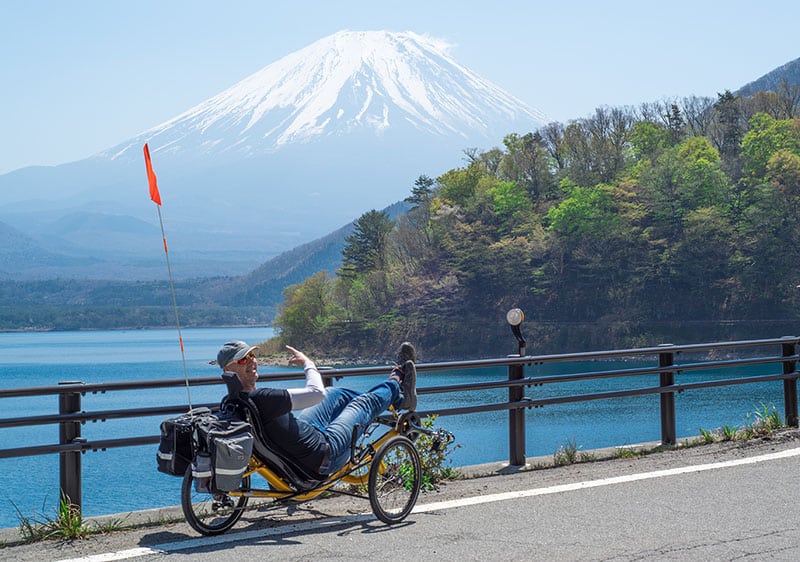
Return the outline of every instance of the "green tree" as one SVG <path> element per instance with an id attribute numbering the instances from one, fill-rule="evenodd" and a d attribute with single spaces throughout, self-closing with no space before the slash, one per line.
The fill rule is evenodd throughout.
<path id="1" fill-rule="evenodd" d="M 439 186 L 439 195 L 443 198 L 460 207 L 467 207 L 472 203 L 476 193 L 478 182 L 484 175 L 480 165 L 476 162 L 472 162 L 465 168 L 451 170 L 446 172 L 437 179 Z"/>
<path id="2" fill-rule="evenodd" d="M 517 182 L 511 181 L 498 181 L 495 185 L 487 190 L 487 194 L 491 197 L 493 209 L 495 213 L 502 221 L 504 230 L 508 229 L 512 221 L 521 219 L 524 215 L 530 206 L 530 202 L 524 190 Z"/>
<path id="3" fill-rule="evenodd" d="M 739 156 L 741 141 L 746 130 L 747 124 L 740 98 L 739 98 L 727 90 L 722 94 L 718 94 L 718 98 L 714 106 L 714 114 L 715 118 L 709 136 L 719 152 L 722 159 L 724 170 L 734 182 L 739 181 L 741 174 L 741 164 Z"/>
<path id="4" fill-rule="evenodd" d="M 631 113 L 622 109 L 598 108 L 592 117 L 571 122 L 565 129 L 563 140 L 563 153 L 566 157 L 565 171 L 571 180 L 581 185 L 592 185 L 611 182 L 625 165 L 628 152 L 631 128 L 635 119 Z"/>
<path id="5" fill-rule="evenodd" d="M 692 137 L 676 146 L 675 158 L 678 164 L 678 175 L 677 180 L 682 186 L 682 203 L 686 208 L 691 209 L 708 206 L 723 205 L 729 202 L 730 193 L 728 179 L 722 170 L 719 155 L 707 139 L 700 137 Z"/>
<path id="6" fill-rule="evenodd" d="M 613 187 L 601 184 L 591 187 L 576 186 L 570 189 L 567 197 L 557 205 L 550 208 L 546 216 L 549 229 L 558 233 L 563 236 L 577 240 L 584 237 L 602 237 L 604 233 L 616 228 L 620 220 L 614 200 L 611 194 Z"/>
<path id="7" fill-rule="evenodd" d="M 288 286 L 283 293 L 284 300 L 275 319 L 273 324 L 280 332 L 282 340 L 287 343 L 302 341 L 314 341 L 314 336 L 319 336 L 326 326 L 340 316 L 341 310 L 334 300 L 334 284 L 326 272 L 322 271 L 315 274 L 298 284 Z"/>
<path id="8" fill-rule="evenodd" d="M 685 133 L 685 129 L 686 123 L 678 105 L 673 103 L 670 107 L 669 111 L 666 116 L 667 126 L 670 141 L 673 145 L 683 140 Z"/>
<path id="9" fill-rule="evenodd" d="M 668 130 L 660 124 L 650 121 L 637 121 L 632 127 L 630 139 L 633 154 L 638 159 L 646 158 L 652 162 L 670 145 L 670 135 Z"/>
<path id="10" fill-rule="evenodd" d="M 364 273 L 369 271 L 385 269 L 386 265 L 388 241 L 389 234 L 394 227 L 394 223 L 384 211 L 371 210 L 360 217 L 355 223 L 354 232 L 345 239 L 345 246 L 342 253 L 343 259 L 343 270 L 351 272 Z"/>
<path id="11" fill-rule="evenodd" d="M 434 184 L 434 180 L 426 175 L 421 175 L 415 180 L 411 195 L 405 199 L 406 202 L 411 203 L 414 208 L 429 206 Z"/>
<path id="12" fill-rule="evenodd" d="M 797 209 L 797 198 L 800 197 L 800 156 L 795 152 L 785 149 L 780 149 L 773 154 L 767 163 L 765 175 L 767 180 L 786 198 L 786 202 L 793 210 Z"/>
<path id="13" fill-rule="evenodd" d="M 651 234 L 656 237 L 666 236 L 672 240 L 676 240 L 683 228 L 683 219 L 687 212 L 701 207 L 728 204 L 732 196 L 727 177 L 722 170 L 719 154 L 705 137 L 690 137 L 681 143 L 663 152 L 650 167 L 641 168 L 639 178 L 642 190 L 642 199 L 649 209 L 652 225 L 657 230 Z"/>
<path id="14" fill-rule="evenodd" d="M 785 149 L 796 154 L 800 153 L 800 120 L 788 119 L 778 120 L 765 113 L 758 113 L 751 118 L 749 130 L 744 134 L 741 145 L 742 155 L 744 159 L 743 170 L 751 185 L 762 183 L 767 170 L 767 164 L 771 157 L 779 150 Z"/>
<path id="15" fill-rule="evenodd" d="M 689 211 L 684 218 L 683 236 L 673 244 L 666 259 L 669 268 L 665 270 L 670 290 L 681 307 L 692 311 L 693 317 L 716 318 L 723 318 L 736 313 L 735 307 L 731 308 L 731 299 L 728 290 L 731 286 L 732 278 L 732 261 L 736 248 L 737 237 L 729 216 L 720 207 L 703 207 Z"/>
<path id="16" fill-rule="evenodd" d="M 551 170 L 552 166 L 545 145 L 545 141 L 539 132 L 533 134 L 529 133 L 523 136 L 515 134 L 507 135 L 503 141 L 506 151 L 500 163 L 498 171 L 501 178 L 515 182 L 520 185 L 533 201 L 537 201 L 541 196 L 549 195 L 554 185 L 554 179 Z"/>

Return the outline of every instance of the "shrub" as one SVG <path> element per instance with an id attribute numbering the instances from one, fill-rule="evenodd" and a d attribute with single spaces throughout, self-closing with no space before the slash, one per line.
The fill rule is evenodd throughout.
<path id="1" fill-rule="evenodd" d="M 456 479 L 459 475 L 458 471 L 451 466 L 449 457 L 460 445 L 453 442 L 449 433 L 440 429 L 435 431 L 433 435 L 421 434 L 416 440 L 415 445 L 420 455 L 422 471 L 422 491 L 435 490 L 439 482 L 450 479 Z M 422 419 L 420 424 L 423 428 L 433 430 L 437 416 L 431 415 Z"/>

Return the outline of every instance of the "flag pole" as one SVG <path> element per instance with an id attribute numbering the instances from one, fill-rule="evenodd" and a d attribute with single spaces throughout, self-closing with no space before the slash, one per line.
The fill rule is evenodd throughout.
<path id="1" fill-rule="evenodd" d="M 148 144 L 144 143 L 144 154 L 149 186 L 151 200 L 157 205 L 157 208 L 168 274 L 169 283 L 179 340 L 187 398 L 189 409 L 191 412 L 192 407 L 188 374 L 178 309 L 174 284 L 169 257 L 168 247 L 165 232 L 161 210 L 161 199 L 157 184 L 157 179 L 152 167 Z"/>

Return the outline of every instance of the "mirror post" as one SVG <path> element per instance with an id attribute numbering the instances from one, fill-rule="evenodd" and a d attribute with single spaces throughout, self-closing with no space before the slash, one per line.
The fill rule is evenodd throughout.
<path id="1" fill-rule="evenodd" d="M 521 407 L 509 409 L 509 465 L 514 466 L 524 466 L 526 462 L 525 442 L 526 438 L 525 431 L 525 410 Z M 524 313 L 520 309 L 516 308 L 509 311 L 506 317 L 518 344 L 518 357 L 524 357 L 526 344 L 521 332 L 520 325 L 524 318 Z M 516 365 L 509 365 L 509 381 L 517 381 L 524 378 L 524 367 L 521 363 Z M 509 386 L 509 403 L 521 402 L 524 397 L 524 390 L 522 386 Z"/>

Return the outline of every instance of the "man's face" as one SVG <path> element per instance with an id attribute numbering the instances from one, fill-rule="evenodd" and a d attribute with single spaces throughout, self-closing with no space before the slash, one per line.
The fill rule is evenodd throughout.
<path id="1" fill-rule="evenodd" d="M 246 357 L 230 363 L 225 367 L 225 371 L 234 372 L 242 383 L 243 391 L 248 392 L 255 390 L 255 385 L 258 378 L 257 367 L 257 362 L 253 353 L 249 353 Z"/>

